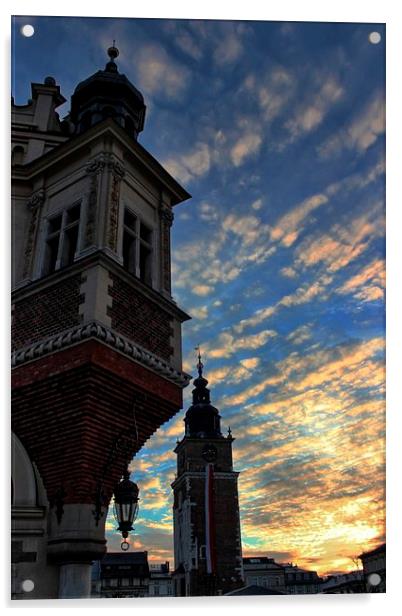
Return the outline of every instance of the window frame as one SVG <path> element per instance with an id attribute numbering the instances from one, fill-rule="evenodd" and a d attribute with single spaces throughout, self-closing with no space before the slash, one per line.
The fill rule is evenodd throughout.
<path id="1" fill-rule="evenodd" d="M 155 265 L 155 229 L 132 209 L 125 204 L 123 214 L 122 237 L 121 255 L 123 262 L 123 267 L 130 273 L 140 280 L 142 283 L 154 289 Z M 130 266 L 125 257 L 125 245 L 126 237 L 129 237 L 134 244 L 134 264 Z M 147 272 L 142 269 L 142 263 L 141 250 L 142 248 L 148 251 L 148 255 L 149 263 L 147 267 L 150 270 Z M 126 223 L 126 213 L 135 220 L 133 227 Z M 149 239 L 144 238 L 142 232 L 143 227 L 149 233 Z"/>
<path id="2" fill-rule="evenodd" d="M 53 213 L 49 213 L 45 220 L 44 248 L 44 252 L 42 260 L 41 273 L 41 277 L 50 275 L 73 264 L 75 261 L 80 251 L 82 212 L 82 200 L 78 200 L 62 210 Z M 77 237 L 73 257 L 71 261 L 65 253 L 68 248 L 68 232 L 77 229 Z M 48 250 L 50 241 L 57 239 L 57 252 L 53 267 L 52 267 Z M 67 218 L 75 208 L 79 208 L 79 216 L 71 221 Z M 55 230 L 51 231 L 51 223 L 61 217 L 60 227 Z"/>

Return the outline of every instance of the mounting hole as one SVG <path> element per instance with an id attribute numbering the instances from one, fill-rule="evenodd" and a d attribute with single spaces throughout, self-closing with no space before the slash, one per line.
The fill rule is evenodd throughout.
<path id="1" fill-rule="evenodd" d="M 370 43 L 375 44 L 376 44 L 380 43 L 381 39 L 381 34 L 378 32 L 374 31 L 369 34 L 369 39 Z"/>
<path id="2" fill-rule="evenodd" d="M 381 581 L 381 577 L 380 575 L 376 573 L 373 573 L 368 576 L 368 581 L 371 586 L 377 586 L 379 585 Z"/>
<path id="3" fill-rule="evenodd" d="M 35 31 L 33 26 L 30 24 L 26 24 L 21 27 L 21 34 L 25 37 L 31 37 L 33 36 Z"/>
<path id="4" fill-rule="evenodd" d="M 33 581 L 29 579 L 27 579 L 23 581 L 21 587 L 22 585 L 22 590 L 25 592 L 30 592 L 34 589 L 35 585 Z"/>

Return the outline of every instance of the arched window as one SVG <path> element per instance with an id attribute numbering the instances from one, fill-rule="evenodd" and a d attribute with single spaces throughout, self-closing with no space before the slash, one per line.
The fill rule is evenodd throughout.
<path id="1" fill-rule="evenodd" d="M 22 164 L 23 163 L 24 155 L 25 154 L 23 146 L 18 145 L 13 148 L 12 153 L 12 165 L 18 164 Z"/>

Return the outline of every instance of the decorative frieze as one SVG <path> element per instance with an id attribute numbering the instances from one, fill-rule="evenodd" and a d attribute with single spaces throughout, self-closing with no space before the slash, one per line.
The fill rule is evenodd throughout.
<path id="1" fill-rule="evenodd" d="M 12 368 L 28 362 L 48 354 L 76 344 L 87 339 L 97 339 L 114 348 L 123 354 L 140 363 L 148 367 L 165 378 L 184 387 L 189 383 L 191 377 L 185 373 L 177 371 L 167 363 L 141 347 L 134 344 L 124 337 L 116 334 L 113 330 L 97 322 L 92 322 L 86 325 L 75 327 L 56 335 L 44 339 L 37 343 L 16 351 L 12 355 Z"/>

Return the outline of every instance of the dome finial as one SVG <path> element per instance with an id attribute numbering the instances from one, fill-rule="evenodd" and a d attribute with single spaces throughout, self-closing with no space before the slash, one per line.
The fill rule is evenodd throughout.
<path id="1" fill-rule="evenodd" d="M 197 368 L 200 379 L 202 376 L 202 371 L 204 367 L 203 362 L 202 364 L 201 358 L 200 345 L 196 345 L 198 346 L 194 349 L 198 351 L 198 359 Z"/>
<path id="2" fill-rule="evenodd" d="M 112 61 L 119 56 L 119 51 L 115 46 L 115 39 L 113 39 L 113 43 L 111 47 L 108 48 L 107 53 L 110 58 Z"/>
<path id="3" fill-rule="evenodd" d="M 115 60 L 119 55 L 119 51 L 115 46 L 115 40 L 113 40 L 113 44 L 112 46 L 108 48 L 107 53 L 110 59 L 108 63 L 106 65 L 105 70 L 109 72 L 118 72 L 117 70 L 117 66 L 115 62 Z"/>

